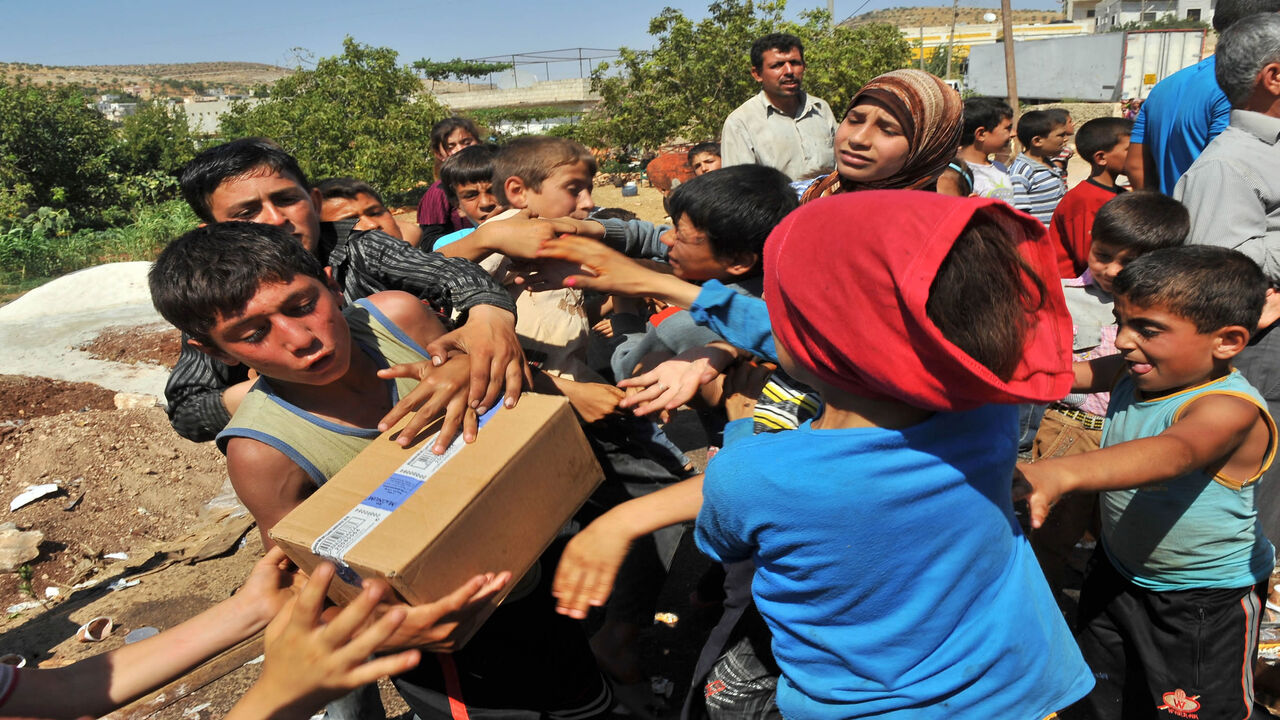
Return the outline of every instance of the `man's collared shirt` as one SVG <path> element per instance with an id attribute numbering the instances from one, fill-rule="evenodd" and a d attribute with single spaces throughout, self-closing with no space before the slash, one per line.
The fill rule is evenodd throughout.
<path id="1" fill-rule="evenodd" d="M 1187 242 L 1222 246 L 1239 250 L 1257 262 L 1271 283 L 1280 283 L 1280 147 L 1276 144 L 1280 136 L 1280 119 L 1261 113 L 1236 109 L 1231 112 L 1230 126 L 1212 141 L 1175 187 L 1173 197 L 1186 205 L 1191 217 L 1191 229 Z"/>
<path id="2" fill-rule="evenodd" d="M 802 93 L 799 113 L 793 117 L 773 106 L 762 91 L 731 112 L 724 124 L 721 142 L 722 166 L 757 164 L 776 168 L 795 181 L 830 171 L 834 165 L 834 135 L 837 122 L 826 100 Z"/>

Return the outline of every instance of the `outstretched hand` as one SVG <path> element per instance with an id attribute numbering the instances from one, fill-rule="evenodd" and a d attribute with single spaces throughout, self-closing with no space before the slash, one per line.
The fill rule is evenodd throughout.
<path id="1" fill-rule="evenodd" d="M 433 602 L 413 606 L 397 603 L 380 605 L 374 612 L 388 614 L 401 610 L 405 612 L 405 619 L 377 645 L 376 649 L 380 652 L 412 647 L 429 652 L 452 652 L 474 627 L 482 611 L 511 581 L 511 572 L 477 575 L 446 596 Z"/>
<path id="2" fill-rule="evenodd" d="M 578 236 L 566 236 L 544 242 L 536 255 L 540 258 L 558 259 L 579 266 L 584 274 L 569 274 L 563 278 L 562 286 L 630 296 L 643 296 L 653 293 L 657 281 L 663 279 L 663 274 L 651 269 L 596 240 Z"/>
<path id="3" fill-rule="evenodd" d="M 565 234 L 574 234 L 603 237 L 604 227 L 598 223 L 567 218 L 533 218 L 527 209 L 499 222 L 485 223 L 475 231 L 476 238 L 484 247 L 517 260 L 530 260 L 535 258 L 542 243 Z"/>
<path id="4" fill-rule="evenodd" d="M 415 409 L 417 413 L 399 432 L 395 442 L 406 448 L 427 425 L 443 414 L 444 420 L 432 446 L 432 453 L 443 454 L 461 429 L 465 443 L 473 442 L 477 434 L 478 422 L 476 412 L 467 405 L 467 385 L 470 374 L 470 357 L 465 354 L 457 354 L 438 367 L 430 361 L 396 365 L 378 371 L 378 377 L 385 379 L 405 377 L 419 379 L 419 384 L 385 415 L 378 423 L 379 431 L 384 432 Z"/>
<path id="5" fill-rule="evenodd" d="M 424 348 L 435 366 L 443 365 L 452 353 L 462 352 L 470 356 L 470 376 L 466 404 L 481 414 L 493 407 L 505 387 L 504 405 L 509 408 L 515 407 L 527 376 L 527 368 L 524 354 L 515 331 L 515 319 L 513 314 L 500 308 L 482 305 L 470 308 L 467 321 L 463 326 L 438 338 Z"/>
<path id="6" fill-rule="evenodd" d="M 625 379 L 618 383 L 619 387 L 638 389 L 619 403 L 619 407 L 633 409 L 634 415 L 641 416 L 661 411 L 675 410 L 693 398 L 701 387 L 715 379 L 734 359 L 733 354 L 719 348 L 709 346 L 692 349 L 660 364 L 653 369 L 640 375 Z"/>
<path id="7" fill-rule="evenodd" d="M 578 619 L 585 618 L 590 608 L 604 605 L 611 593 L 617 573 L 629 550 L 632 539 L 625 529 L 611 522 L 611 516 L 607 514 L 595 520 L 571 539 L 565 547 L 558 564 L 551 592 L 557 601 L 556 612 Z"/>
<path id="8" fill-rule="evenodd" d="M 1013 483 L 1013 501 L 1027 500 L 1030 513 L 1030 520 L 1032 529 L 1038 529 L 1042 526 L 1053 506 L 1060 500 L 1063 493 L 1061 485 L 1054 473 L 1045 471 L 1032 463 L 1018 463 L 1015 468 Z"/>
<path id="9" fill-rule="evenodd" d="M 239 605 L 242 616 L 258 619 L 257 629 L 267 625 L 286 605 L 303 585 L 307 577 L 298 572 L 281 548 L 276 546 L 269 549 L 254 566 L 244 584 L 235 592 L 234 599 Z"/>
<path id="10" fill-rule="evenodd" d="M 357 598 L 326 622 L 322 621 L 326 593 L 334 574 L 334 566 L 324 563 L 317 567 L 295 600 L 268 626 L 266 638 L 266 657 L 261 677 L 228 715 L 228 720 L 271 717 L 276 719 L 305 718 L 327 702 L 383 676 L 401 673 L 417 665 L 422 653 L 416 649 L 369 660 L 370 654 L 390 637 L 409 615 L 403 608 L 393 608 L 375 622 L 369 622 L 385 592 L 385 584 L 367 583 Z"/>

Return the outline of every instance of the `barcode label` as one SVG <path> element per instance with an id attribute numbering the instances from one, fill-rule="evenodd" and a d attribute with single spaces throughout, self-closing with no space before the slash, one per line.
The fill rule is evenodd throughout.
<path id="1" fill-rule="evenodd" d="M 346 554 L 373 531 L 386 518 L 429 480 L 441 467 L 458 453 L 465 443 L 459 434 L 442 455 L 434 455 L 430 450 L 434 443 L 434 437 L 416 451 L 389 477 L 367 497 L 315 539 L 311 547 L 312 553 L 334 563 L 339 568 L 338 576 L 352 585 L 360 585 L 360 578 L 345 562 Z M 482 427 L 501 406 L 489 411 L 478 420 Z"/>

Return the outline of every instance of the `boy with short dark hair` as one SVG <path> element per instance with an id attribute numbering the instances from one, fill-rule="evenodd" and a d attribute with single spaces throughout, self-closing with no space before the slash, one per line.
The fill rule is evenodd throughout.
<path id="1" fill-rule="evenodd" d="M 1070 134 L 1066 122 L 1055 122 L 1055 117 L 1050 111 L 1029 111 L 1020 117 L 1017 126 L 1017 137 L 1023 148 L 1011 164 L 1009 170 L 1014 191 L 1013 206 L 1030 214 L 1048 226 L 1054 210 L 1066 191 L 1064 172 L 1050 163 L 1061 152 Z"/>
<path id="2" fill-rule="evenodd" d="M 1065 278 L 1076 278 L 1086 269 L 1094 217 L 1099 208 L 1126 190 L 1117 183 L 1117 177 L 1123 174 L 1133 122 L 1123 118 L 1107 117 L 1087 121 L 1076 135 L 1076 145 L 1081 157 L 1088 161 L 1091 167 L 1090 177 L 1067 192 L 1054 211 L 1049 227 L 1049 232 L 1058 253 L 1060 277 Z"/>
<path id="3" fill-rule="evenodd" d="M 260 374 L 218 442 L 226 451 L 230 479 L 270 546 L 269 529 L 319 485 L 334 475 L 387 427 L 415 407 L 421 408 L 402 434 L 405 444 L 441 409 L 449 416 L 466 415 L 464 436 L 473 439 L 477 421 L 465 398 L 469 358 L 458 354 L 436 367 L 422 348 L 444 331 L 438 319 L 412 295 L 391 291 L 364 298 L 343 309 L 336 289 L 319 262 L 279 228 L 253 223 L 221 223 L 198 228 L 175 240 L 158 258 L 149 276 L 154 304 L 165 318 L 191 336 L 191 346 L 221 361 L 246 364 Z M 554 618 L 535 570 L 529 573 L 462 651 L 441 656 L 396 680 L 397 686 L 417 715 L 445 719 L 469 711 L 479 717 L 500 709 L 594 717 L 607 710 L 610 697 L 579 628 Z M 431 640 L 414 634 L 410 621 L 404 644 L 417 645 Z"/>
<path id="4" fill-rule="evenodd" d="M 720 144 L 714 141 L 709 141 L 696 144 L 690 148 L 687 154 L 687 162 L 693 170 L 695 177 L 700 176 L 708 172 L 721 169 L 722 163 Z"/>
<path id="5" fill-rule="evenodd" d="M 1160 711 L 1179 717 L 1249 718 L 1253 711 L 1253 666 L 1274 552 L 1258 521 L 1254 496 L 1257 481 L 1273 461 L 1277 432 L 1263 397 L 1230 365 L 1258 324 L 1268 283 L 1255 263 L 1239 252 L 1217 247 L 1185 246 L 1154 251 L 1130 263 L 1113 281 L 1120 355 L 1075 364 L 1075 392 L 1112 391 L 1101 451 L 1019 466 L 1032 489 L 1029 499 L 1033 526 L 1038 526 L 1062 493 L 1083 490 L 1101 490 L 1102 537 L 1081 591 L 1077 640 L 1098 681 L 1081 710 L 1101 719 L 1155 716 Z"/>
<path id="6" fill-rule="evenodd" d="M 619 244 L 626 255 L 667 261 L 676 277 L 696 284 L 713 279 L 723 282 L 734 291 L 758 297 L 762 291 L 760 275 L 764 242 L 774 227 L 799 204 L 787 177 L 771 167 L 739 164 L 682 184 L 670 195 L 669 208 L 675 227 L 668 229 L 637 221 L 630 223 Z M 687 310 L 673 308 L 651 319 L 641 339 L 618 346 L 610 362 L 616 379 L 631 377 L 639 364 L 649 367 L 661 360 L 686 351 L 723 341 L 716 333 L 695 323 Z M 723 371 L 736 355 L 724 351 L 719 371 Z M 617 240 L 616 224 L 605 223 L 606 235 L 612 225 Z"/>
<path id="7" fill-rule="evenodd" d="M 1003 200 L 1012 204 L 1014 192 L 1008 169 L 1000 163 L 991 161 L 992 155 L 1006 149 L 1012 134 L 1013 111 L 1007 103 L 997 98 L 977 97 L 964 100 L 964 120 L 962 144 L 957 157 L 966 163 L 973 175 L 972 193 L 981 197 L 991 197 Z"/>
<path id="8" fill-rule="evenodd" d="M 470 234 L 482 223 L 506 209 L 499 203 L 493 190 L 493 159 L 497 151 L 496 147 L 491 145 L 476 145 L 467 147 L 447 159 L 439 168 L 440 183 L 451 206 L 474 226 L 441 236 L 434 244 L 433 249 L 437 250 Z"/>
<path id="9" fill-rule="evenodd" d="M 472 405 L 491 405 L 497 401 L 505 379 L 508 403 L 518 397 L 524 361 L 514 334 L 514 302 L 492 279 L 474 265 L 419 250 L 379 230 L 352 233 L 353 220 L 327 224 L 319 219 L 321 195 L 311 187 L 296 160 L 272 141 L 251 136 L 203 150 L 183 168 L 178 179 L 184 198 L 203 222 L 254 221 L 281 227 L 324 265 L 332 267 L 332 275 L 350 302 L 387 288 L 411 292 L 447 318 L 459 312 L 459 328 L 428 349 L 441 358 L 449 350 L 463 348 L 477 358 L 471 396 Z M 244 369 L 216 362 L 185 344 L 165 390 L 171 424 L 181 436 L 197 442 L 212 440 L 225 425 L 249 386 Z"/>
<path id="10" fill-rule="evenodd" d="M 1174 199 L 1155 193 L 1125 193 L 1100 207 L 1094 220 L 1087 268 L 1080 277 L 1060 281 L 1073 324 L 1072 354 L 1077 362 L 1116 354 L 1115 340 L 1117 330 L 1113 308 L 1112 284 L 1115 277 L 1130 262 L 1147 253 L 1184 244 L 1191 223 L 1186 209 Z M 1032 449 L 1032 462 L 1096 450 L 1100 444 L 1109 395 L 1106 391 L 1092 394 L 1071 394 L 1046 409 Z M 1060 597 L 1072 548 L 1092 525 L 1096 504 L 1096 493 L 1083 492 L 1064 497 L 1046 523 L 1029 534 L 1049 587 Z"/>
<path id="11" fill-rule="evenodd" d="M 354 219 L 355 223 L 351 229 L 353 233 L 377 229 L 417 247 L 421 236 L 420 227 L 415 223 L 402 223 L 396 220 L 386 206 L 380 194 L 370 185 L 364 181 L 348 177 L 334 177 L 319 182 L 316 187 L 322 199 L 320 214 L 321 222 L 337 222 Z"/>

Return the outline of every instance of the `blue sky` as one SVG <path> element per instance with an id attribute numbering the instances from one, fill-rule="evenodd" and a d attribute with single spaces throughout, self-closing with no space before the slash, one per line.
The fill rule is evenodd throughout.
<path id="1" fill-rule="evenodd" d="M 336 55 L 346 34 L 361 42 L 397 49 L 404 63 L 423 57 L 441 60 L 576 47 L 649 48 L 648 21 L 668 4 L 697 19 L 705 15 L 708 2 L 621 0 L 472 0 L 457 3 L 384 0 L 316 0 L 304 3 L 291 0 L 218 0 L 209 3 L 184 0 L 55 0 L 47 3 L 28 0 L 0 0 L 0 26 L 7 29 L 0 50 L 0 61 L 64 65 L 124 64 L 211 61 L 244 61 L 296 66 L 299 47 L 317 56 Z M 917 4 L 907 0 L 835 0 L 835 13 L 838 18 L 879 8 Z M 787 13 L 794 15 L 807 8 L 826 7 L 825 0 L 790 0 Z M 1015 0 L 1014 9 L 1057 8 L 1055 1 Z M 964 7 L 998 6 L 998 0 L 961 0 Z M 951 4 L 934 0 L 919 5 Z"/>

